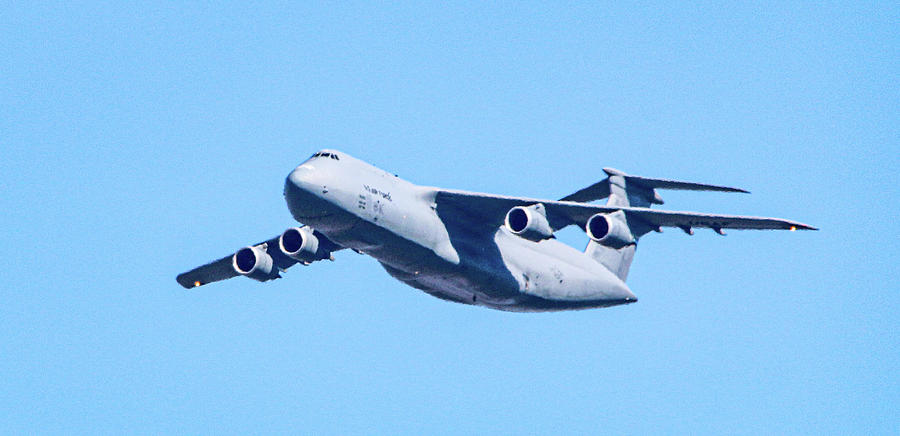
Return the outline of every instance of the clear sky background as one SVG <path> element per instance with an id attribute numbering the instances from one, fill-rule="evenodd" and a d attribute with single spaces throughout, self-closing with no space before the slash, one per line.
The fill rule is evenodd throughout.
<path id="1" fill-rule="evenodd" d="M 127 433 L 552 434 L 556 433 L 893 434 L 900 432 L 900 301 L 897 203 L 900 199 L 900 7 L 892 2 L 637 5 L 443 4 L 236 4 L 17 2 L 0 6 L 0 390 L 0 433 Z M 753 195 L 663 192 L 668 209 L 784 217 L 821 227 L 819 232 L 732 232 L 725 238 L 703 230 L 691 238 L 676 229 L 642 239 L 628 282 L 641 301 L 625 307 L 546 314 L 515 314 L 443 302 L 392 280 L 372 258 L 340 252 L 336 261 L 291 269 L 283 280 L 262 284 L 239 278 L 188 292 L 175 283 L 176 274 L 276 234 L 293 224 L 281 195 L 285 175 L 320 147 L 340 149 L 418 184 L 556 199 L 604 177 L 601 167 L 612 166 L 635 174 L 738 186 Z M 562 235 L 581 249 L 585 236 L 573 228 Z"/>

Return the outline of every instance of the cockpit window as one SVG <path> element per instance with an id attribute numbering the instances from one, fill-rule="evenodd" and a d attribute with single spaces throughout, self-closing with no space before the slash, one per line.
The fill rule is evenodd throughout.
<path id="1" fill-rule="evenodd" d="M 311 158 L 322 157 L 326 157 L 330 158 L 334 160 L 340 160 L 340 159 L 336 153 L 324 152 L 317 152 L 311 156 Z"/>

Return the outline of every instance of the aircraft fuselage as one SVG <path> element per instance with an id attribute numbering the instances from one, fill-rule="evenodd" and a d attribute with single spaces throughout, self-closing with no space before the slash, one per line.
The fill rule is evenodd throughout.
<path id="1" fill-rule="evenodd" d="M 368 255 L 378 260 L 391 276 L 411 286 L 443 299 L 511 311 L 541 311 L 613 306 L 638 301 L 624 282 L 589 256 L 552 238 L 535 242 L 516 235 L 503 226 L 491 228 L 478 225 L 457 211 L 441 209 L 435 200 L 438 189 L 413 184 L 346 154 L 323 150 L 293 170 L 286 179 L 284 193 L 288 207 L 296 220 L 314 228 L 339 245 Z"/>

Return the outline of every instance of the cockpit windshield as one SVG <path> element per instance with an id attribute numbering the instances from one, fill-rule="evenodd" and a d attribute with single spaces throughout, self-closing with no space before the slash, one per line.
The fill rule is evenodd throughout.
<path id="1" fill-rule="evenodd" d="M 335 160 L 340 160 L 340 159 L 336 153 L 326 152 L 317 152 L 311 156 L 311 158 L 324 157 L 329 158 Z"/>

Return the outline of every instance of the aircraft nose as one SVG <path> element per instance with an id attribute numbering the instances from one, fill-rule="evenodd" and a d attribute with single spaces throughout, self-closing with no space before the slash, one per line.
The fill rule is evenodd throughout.
<path id="1" fill-rule="evenodd" d="M 310 224 L 311 220 L 332 214 L 334 209 L 330 203 L 320 196 L 325 192 L 323 175 L 316 172 L 314 168 L 306 165 L 301 165 L 296 168 L 286 177 L 284 191 L 284 195 L 289 209 L 296 220 L 300 222 Z"/>
<path id="2" fill-rule="evenodd" d="M 321 188 L 320 178 L 312 168 L 302 164 L 290 172 L 285 182 L 285 194 L 292 193 L 315 192 L 316 190 Z"/>
<path id="3" fill-rule="evenodd" d="M 310 183 L 310 179 L 312 174 L 312 169 L 301 165 L 294 169 L 288 176 L 286 181 L 295 186 L 301 188 Z"/>

